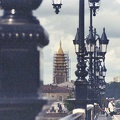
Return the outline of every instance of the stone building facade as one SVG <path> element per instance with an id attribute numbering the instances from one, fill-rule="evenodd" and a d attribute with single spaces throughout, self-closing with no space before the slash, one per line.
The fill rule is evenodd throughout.
<path id="1" fill-rule="evenodd" d="M 67 97 L 71 95 L 72 91 L 72 88 L 64 87 L 60 87 L 56 85 L 51 85 L 53 84 L 49 85 L 44 85 L 42 89 L 43 89 L 43 92 L 47 98 L 53 98 L 57 101 L 55 102 L 64 102 L 64 101 Z"/>

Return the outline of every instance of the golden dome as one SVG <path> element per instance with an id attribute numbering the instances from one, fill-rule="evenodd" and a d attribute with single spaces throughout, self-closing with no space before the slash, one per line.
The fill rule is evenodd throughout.
<path id="1" fill-rule="evenodd" d="M 64 53 L 61 46 L 61 40 L 60 42 L 60 46 L 57 54 L 64 54 Z"/>

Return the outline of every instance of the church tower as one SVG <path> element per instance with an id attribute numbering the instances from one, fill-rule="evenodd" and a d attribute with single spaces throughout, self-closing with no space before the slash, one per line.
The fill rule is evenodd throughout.
<path id="1" fill-rule="evenodd" d="M 57 53 L 55 55 L 54 53 L 53 67 L 53 84 L 58 84 L 69 81 L 69 55 L 64 53 L 62 48 L 61 41 L 60 42 L 60 46 Z"/>

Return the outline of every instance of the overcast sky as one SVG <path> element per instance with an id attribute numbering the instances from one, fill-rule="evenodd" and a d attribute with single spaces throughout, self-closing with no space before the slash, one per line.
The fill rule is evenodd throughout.
<path id="1" fill-rule="evenodd" d="M 78 7 L 79 0 L 63 0 L 63 4 L 59 14 L 57 16 L 54 12 L 54 10 L 51 4 L 52 4 L 52 0 L 43 0 L 43 2 L 40 7 L 36 10 L 34 11 L 34 15 L 40 20 L 40 24 L 45 28 L 49 35 L 50 41 L 49 45 L 43 48 L 43 57 L 44 63 L 43 68 L 43 76 L 44 84 L 48 84 L 53 82 L 53 59 L 54 53 L 58 51 L 60 40 L 62 41 L 62 45 L 63 51 L 68 51 L 69 53 L 69 57 L 71 60 L 70 80 L 74 80 L 77 78 L 74 74 L 76 67 L 77 62 L 76 59 L 76 55 L 74 50 L 74 46 L 72 42 L 75 36 L 77 30 L 78 24 Z M 114 77 L 120 76 L 120 25 L 120 0 L 101 0 L 100 8 L 97 12 L 97 16 L 93 18 L 93 27 L 97 29 L 97 33 L 101 36 L 103 28 L 104 26 L 106 29 L 106 33 L 109 40 L 108 51 L 106 55 L 106 67 L 107 69 L 106 82 L 112 81 Z M 88 0 L 85 0 L 85 38 L 88 34 L 89 28 L 89 13 Z"/>

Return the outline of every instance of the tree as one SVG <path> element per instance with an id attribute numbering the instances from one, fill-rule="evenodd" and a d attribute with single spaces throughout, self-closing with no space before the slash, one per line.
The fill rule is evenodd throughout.
<path id="1" fill-rule="evenodd" d="M 120 83 L 116 82 L 110 82 L 112 83 L 108 83 L 107 82 L 106 87 L 105 97 L 111 98 L 114 97 L 116 99 L 120 98 Z"/>
<path id="2" fill-rule="evenodd" d="M 75 107 L 75 106 L 72 102 L 67 99 L 72 98 L 72 96 L 68 96 L 66 100 L 64 101 L 66 108 L 67 106 L 68 111 L 72 111 Z"/>

